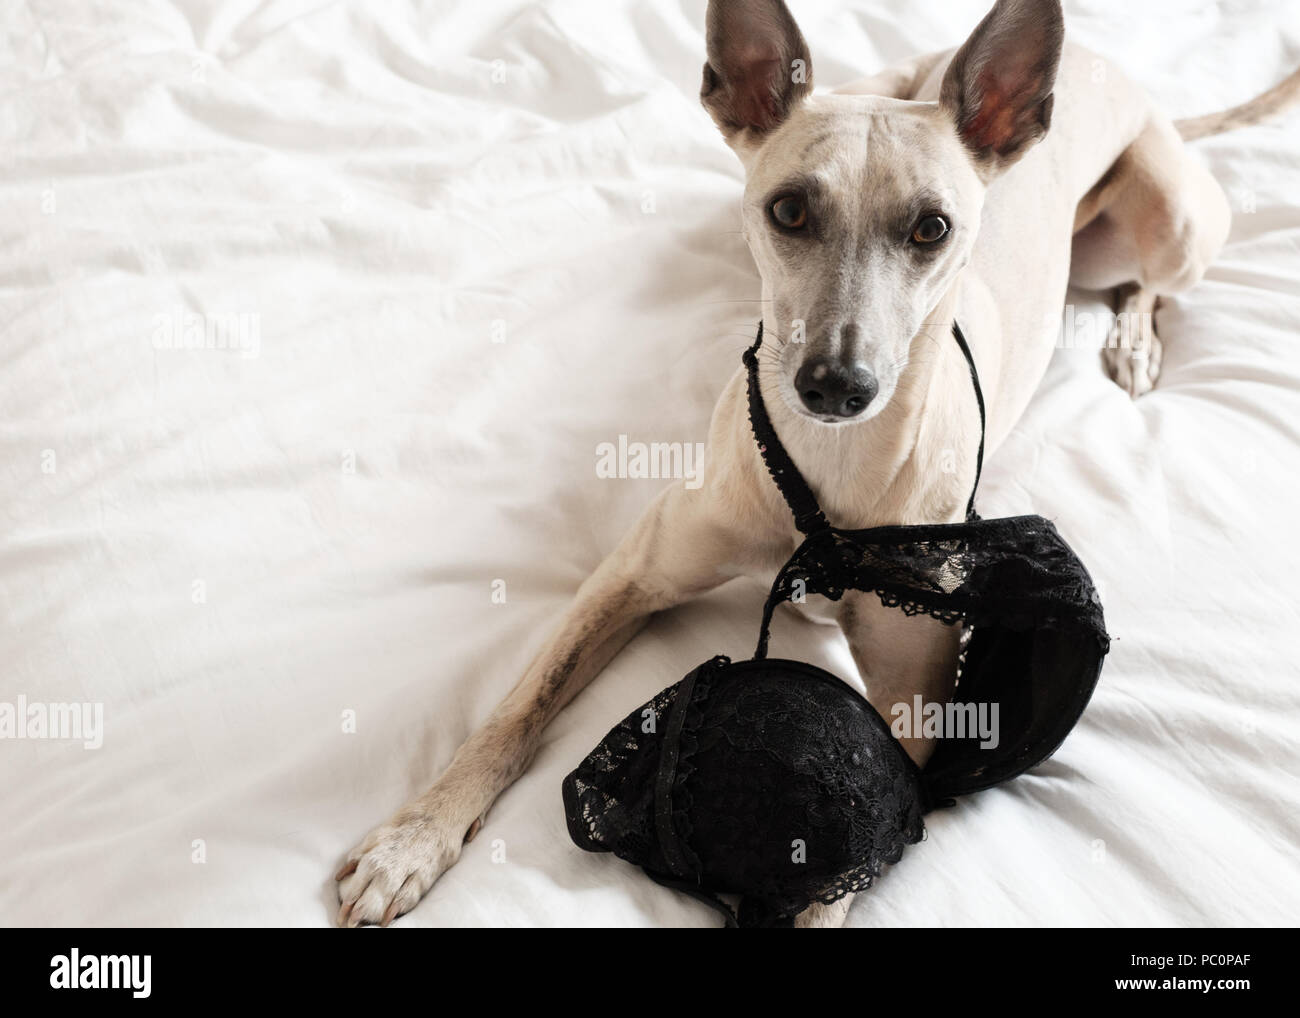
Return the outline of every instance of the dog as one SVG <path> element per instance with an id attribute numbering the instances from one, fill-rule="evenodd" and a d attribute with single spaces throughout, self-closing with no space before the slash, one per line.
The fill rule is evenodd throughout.
<path id="1" fill-rule="evenodd" d="M 1116 292 L 1120 310 L 1150 324 L 1157 297 L 1184 292 L 1199 281 L 1229 233 L 1230 209 L 1220 185 L 1185 149 L 1184 140 L 1258 121 L 1296 103 L 1300 72 L 1241 108 L 1175 124 L 1117 70 L 1065 40 L 1059 0 L 999 0 L 960 49 L 928 55 L 830 93 L 814 95 L 809 48 L 783 0 L 710 0 L 701 101 L 744 166 L 743 231 L 761 275 L 765 341 L 760 353 L 760 385 L 774 425 L 832 523 L 847 528 L 959 521 L 974 478 L 979 423 L 967 366 L 949 331 L 958 318 L 979 366 L 987 407 L 987 449 L 993 453 L 1021 415 L 1049 363 L 1067 284 Z M 745 375 L 738 369 L 719 399 L 710 425 L 703 485 L 668 487 L 579 590 L 576 600 L 514 689 L 463 746 L 433 786 L 365 837 L 339 871 L 339 925 L 387 924 L 413 907 L 478 832 L 494 800 L 527 767 L 544 728 L 653 615 L 745 573 L 769 581 L 802 539 L 759 456 L 748 422 Z M 873 706 L 885 717 L 895 702 L 950 700 L 955 684 L 960 626 L 884 608 L 870 595 L 849 593 L 834 607 Z M 1138 397 L 1157 380 L 1161 346 L 1152 326 L 1145 323 L 1131 342 L 1108 344 L 1102 358 L 1116 382 Z M 839 925 L 848 911 L 848 899 L 802 913 L 800 926 Z M 903 748 L 923 767 L 934 743 L 904 737 Z"/>

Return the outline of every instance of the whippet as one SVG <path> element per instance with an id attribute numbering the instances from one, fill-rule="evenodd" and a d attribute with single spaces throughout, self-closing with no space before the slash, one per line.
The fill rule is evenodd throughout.
<path id="1" fill-rule="evenodd" d="M 963 356 L 948 336 L 956 316 L 974 351 L 987 403 L 987 443 L 991 454 L 1024 410 L 1052 355 L 1067 284 L 1117 291 L 1124 311 L 1152 311 L 1157 296 L 1185 291 L 1199 280 L 1227 236 L 1231 214 L 1221 186 L 1184 148 L 1184 140 L 1261 119 L 1293 101 L 1300 90 L 1297 74 L 1242 108 L 1175 124 L 1113 66 L 1064 40 L 1058 0 L 999 0 L 959 50 L 928 55 L 828 94 L 813 94 L 812 61 L 804 39 L 782 0 L 711 0 L 701 100 L 744 167 L 743 228 L 762 280 L 761 388 L 776 430 L 833 524 L 848 528 L 958 521 L 972 482 L 980 427 Z M 429 789 L 364 838 L 339 872 L 339 924 L 388 923 L 414 906 L 476 834 L 495 799 L 528 765 L 544 727 L 608 663 L 651 616 L 743 573 L 769 580 L 802 539 L 759 457 L 747 415 L 745 374 L 739 367 L 720 397 L 710 426 L 703 486 L 669 486 L 579 590 L 576 600 L 522 678 Z M 833 606 L 872 703 L 884 717 L 896 702 L 947 701 L 953 691 L 960 627 L 883 608 L 872 595 L 850 594 Z M 1154 384 L 1160 345 L 1148 324 L 1131 343 L 1108 346 L 1102 356 L 1113 377 L 1136 397 Z M 803 913 L 801 925 L 839 923 L 848 899 Z M 933 743 L 903 738 L 904 749 L 923 766 Z"/>

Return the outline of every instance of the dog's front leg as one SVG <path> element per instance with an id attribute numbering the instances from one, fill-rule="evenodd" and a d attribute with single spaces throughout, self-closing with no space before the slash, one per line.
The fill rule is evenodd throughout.
<path id="1" fill-rule="evenodd" d="M 680 483 L 660 496 L 630 533 L 579 590 L 575 603 L 514 689 L 458 751 L 442 776 L 425 792 L 368 835 L 350 854 L 339 874 L 339 925 L 385 924 L 412 908 L 459 855 L 463 844 L 474 836 L 494 799 L 522 773 L 534 755 L 543 727 L 596 675 L 653 614 L 717 585 L 732 575 L 723 569 L 738 549 L 729 529 L 718 523 L 719 512 L 709 488 L 692 491 Z"/>
<path id="2" fill-rule="evenodd" d="M 869 702 L 888 723 L 893 720 L 894 705 L 902 704 L 910 711 L 918 694 L 924 703 L 945 703 L 952 698 L 960 649 L 960 626 L 948 625 L 927 616 L 906 616 L 897 608 L 885 608 L 873 593 L 846 592 L 838 616 L 865 684 Z M 829 905 L 815 903 L 795 918 L 796 928 L 838 928 L 845 923 L 854 895 L 849 895 Z M 918 767 L 923 767 L 935 749 L 935 740 L 906 735 L 899 742 Z"/>
<path id="3" fill-rule="evenodd" d="M 916 697 L 920 696 L 923 704 L 949 702 L 955 689 L 960 648 L 961 625 L 946 624 L 926 615 L 908 616 L 898 609 L 883 606 L 876 594 L 846 593 L 840 609 L 840 622 L 867 690 L 867 698 L 882 718 L 893 724 L 899 706 L 912 713 Z M 936 747 L 934 740 L 911 733 L 898 740 L 918 767 L 924 767 Z"/>

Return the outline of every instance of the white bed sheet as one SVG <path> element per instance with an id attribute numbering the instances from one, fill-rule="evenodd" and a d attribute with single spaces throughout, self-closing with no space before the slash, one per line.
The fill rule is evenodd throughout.
<path id="1" fill-rule="evenodd" d="M 697 104 L 703 1 L 388 4 L 27 1 L 6 6 L 0 68 L 0 701 L 103 703 L 104 744 L 0 740 L 0 924 L 326 925 L 334 912 L 333 870 L 351 844 L 432 779 L 513 683 L 582 582 L 663 483 L 597 478 L 595 446 L 609 440 L 702 442 L 711 407 L 751 334 L 759 283 L 737 228 L 741 169 Z M 1203 284 L 1159 312 L 1168 357 L 1158 391 L 1134 403 L 1103 378 L 1093 350 L 1061 350 L 1025 418 L 987 466 L 983 514 L 1037 511 L 1054 518 L 1102 587 L 1114 645 L 1092 706 L 1061 751 L 1032 775 L 931 817 L 929 837 L 852 907 L 853 925 L 1286 924 L 1300 916 L 1300 667 L 1295 663 L 1300 345 L 1300 131 L 1295 120 L 1197 143 L 1238 210 L 1229 244 Z M 748 653 L 763 591 L 743 581 L 657 619 L 549 729 L 535 766 L 498 801 L 482 834 L 404 925 L 713 925 L 716 916 L 610 857 L 580 853 L 565 835 L 559 781 L 617 719 L 712 652 Z M 1215 110 L 1259 93 L 1300 63 L 1300 13 L 1286 2 L 1071 0 L 1068 32 L 1129 71 L 1178 115 Z M 820 84 L 830 87 L 912 53 L 958 42 L 983 13 L 985 0 L 795 2 Z M 244 350 L 170 349 L 166 327 L 245 314 Z M 784 621 L 787 650 L 847 671 L 850 659 L 835 630 Z"/>

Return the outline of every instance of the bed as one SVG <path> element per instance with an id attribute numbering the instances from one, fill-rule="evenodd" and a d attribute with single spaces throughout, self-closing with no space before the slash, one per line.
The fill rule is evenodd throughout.
<path id="1" fill-rule="evenodd" d="M 759 281 L 738 229 L 741 169 L 698 104 L 704 0 L 391 4 L 29 0 L 8 7 L 0 64 L 0 702 L 99 705 L 99 738 L 0 738 L 0 922 L 9 926 L 322 926 L 332 922 L 342 853 L 431 780 L 517 679 L 580 585 L 665 481 L 599 475 L 602 442 L 703 442 L 711 407 L 753 332 Z M 1046 514 L 1090 564 L 1115 642 L 1091 707 L 1059 753 L 1028 776 L 931 816 L 928 836 L 851 907 L 850 926 L 1201 926 L 1293 924 L 1300 911 L 1300 667 L 1296 664 L 1300 401 L 1300 119 L 1196 142 L 1234 204 L 1232 236 L 1203 283 L 1157 312 L 1167 358 L 1158 389 L 1134 402 L 1103 376 L 1095 348 L 1063 343 L 1027 414 L 987 464 L 981 512 Z M 656 619 L 549 728 L 533 768 L 498 800 L 482 833 L 401 926 L 716 926 L 716 915 L 611 857 L 581 853 L 565 834 L 560 780 L 619 718 L 713 652 L 749 653 L 764 591 L 742 580 Z M 1138 79 L 1176 116 L 1219 110 L 1265 90 L 1300 63 L 1300 6 L 1264 0 L 1068 0 L 1068 33 Z M 913 53 L 958 43 L 983 14 L 986 0 L 795 0 L 821 86 L 837 85 Z M 845 673 L 852 665 L 838 630 L 784 620 L 783 650 Z M 1066 322 L 1102 311 L 1094 295 L 1071 293 Z"/>

